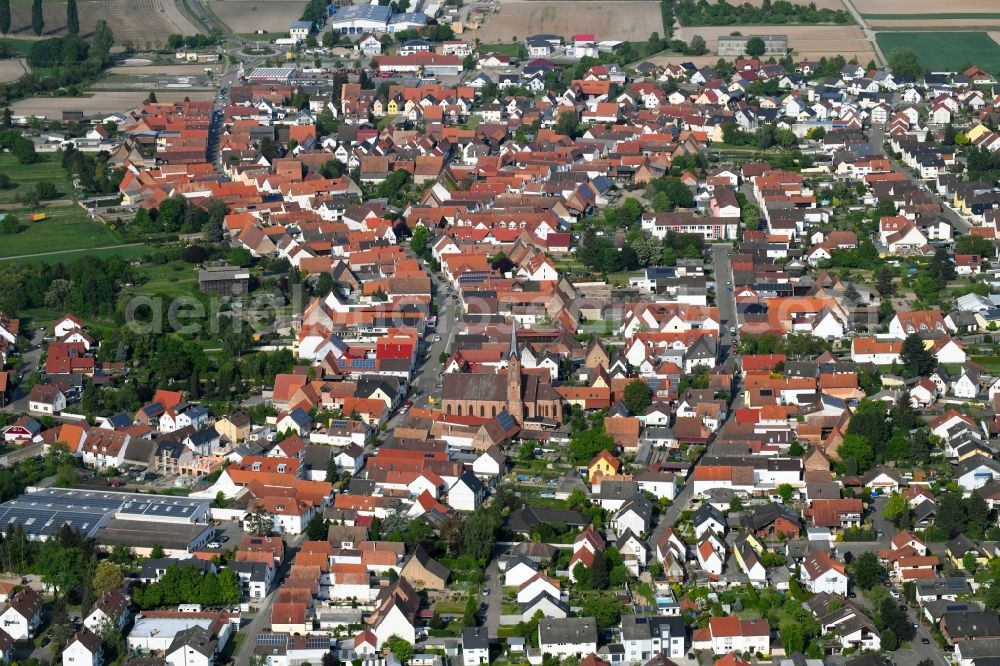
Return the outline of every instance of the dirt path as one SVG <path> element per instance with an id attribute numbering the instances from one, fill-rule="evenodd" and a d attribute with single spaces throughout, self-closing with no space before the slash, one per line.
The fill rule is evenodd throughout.
<path id="1" fill-rule="evenodd" d="M 65 250 L 26 254 L 10 256 L 0 258 L 0 262 L 12 260 L 17 260 L 79 252 L 84 250 L 89 251 L 97 251 L 140 246 L 145 243 L 137 242 L 136 243 L 120 244 L 97 247 L 89 248 L 69 249 Z"/>

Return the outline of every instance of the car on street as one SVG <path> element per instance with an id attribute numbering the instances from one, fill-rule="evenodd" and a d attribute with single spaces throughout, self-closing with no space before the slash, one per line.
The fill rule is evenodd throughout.
<path id="1" fill-rule="evenodd" d="M 490 588 L 484 588 L 481 593 L 483 597 L 488 597 L 490 594 Z"/>
<path id="2" fill-rule="evenodd" d="M 925 637 L 921 639 L 922 644 L 927 645 L 931 642 L 930 641 L 928 638 Z"/>

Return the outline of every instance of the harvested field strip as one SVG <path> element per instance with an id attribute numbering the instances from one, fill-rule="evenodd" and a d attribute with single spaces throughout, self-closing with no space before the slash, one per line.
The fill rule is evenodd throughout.
<path id="1" fill-rule="evenodd" d="M 484 43 L 519 41 L 530 34 L 547 33 L 557 34 L 567 39 L 578 33 L 596 33 L 603 39 L 616 39 L 626 41 L 646 41 L 652 32 L 664 35 L 663 16 L 660 2 L 627 0 L 618 0 L 608 4 L 589 2 L 585 12 L 579 11 L 579 3 L 569 1 L 535 0 L 528 2 L 502 2 L 499 13 L 490 16 L 476 36 Z"/>
<path id="2" fill-rule="evenodd" d="M 910 20 L 916 21 L 925 20 L 951 20 L 974 19 L 1000 19 L 1000 12 L 971 12 L 969 13 L 938 13 L 916 14 L 861 14 L 865 19 L 880 20 L 891 20 L 895 21 Z"/>

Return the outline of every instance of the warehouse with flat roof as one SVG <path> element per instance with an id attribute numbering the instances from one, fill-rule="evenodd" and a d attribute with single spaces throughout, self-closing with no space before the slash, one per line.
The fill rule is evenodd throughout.
<path id="1" fill-rule="evenodd" d="M 338 8 L 334 14 L 328 19 L 327 24 L 332 32 L 351 35 L 358 35 L 368 32 L 386 32 L 392 12 L 389 7 L 378 5 L 352 5 Z"/>
<path id="2" fill-rule="evenodd" d="M 95 489 L 81 489 L 45 488 L 28 492 L 0 505 L 0 529 L 5 531 L 9 525 L 21 526 L 29 540 L 46 541 L 65 524 L 86 538 L 94 538 L 100 530 L 116 519 L 141 523 L 150 529 L 162 531 L 172 525 L 187 525 L 208 523 L 211 501 L 206 499 L 143 494 Z M 140 541 L 136 545 L 147 545 Z"/>

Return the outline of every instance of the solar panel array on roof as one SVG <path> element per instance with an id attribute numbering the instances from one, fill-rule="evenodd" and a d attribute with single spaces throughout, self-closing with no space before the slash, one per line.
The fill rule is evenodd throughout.
<path id="1" fill-rule="evenodd" d="M 260 633 L 257 638 L 257 646 L 275 647 L 284 645 L 287 641 L 287 635 L 270 633 Z"/>
<path id="2" fill-rule="evenodd" d="M 376 359 L 352 359 L 350 365 L 351 369 L 376 369 Z"/>
<path id="3" fill-rule="evenodd" d="M 506 410 L 502 410 L 496 417 L 501 427 L 505 432 L 517 426 L 516 422 L 510 414 Z"/>
<path id="4" fill-rule="evenodd" d="M 86 537 L 93 537 L 97 530 L 118 513 L 130 515 L 143 515 L 174 520 L 190 520 L 199 513 L 205 512 L 208 500 L 162 496 L 148 496 L 131 493 L 85 489 L 46 488 L 30 493 L 26 493 L 0 505 L 0 529 L 5 529 L 7 525 L 21 525 L 30 540 L 43 540 L 52 535 L 64 525 L 68 525 Z"/>
<path id="5" fill-rule="evenodd" d="M 346 428 L 348 421 L 344 420 L 334 419 L 329 422 L 329 427 L 339 429 Z"/>
<path id="6" fill-rule="evenodd" d="M 467 284 L 483 282 L 492 275 L 492 271 L 468 271 L 457 278 L 460 284 Z"/>

